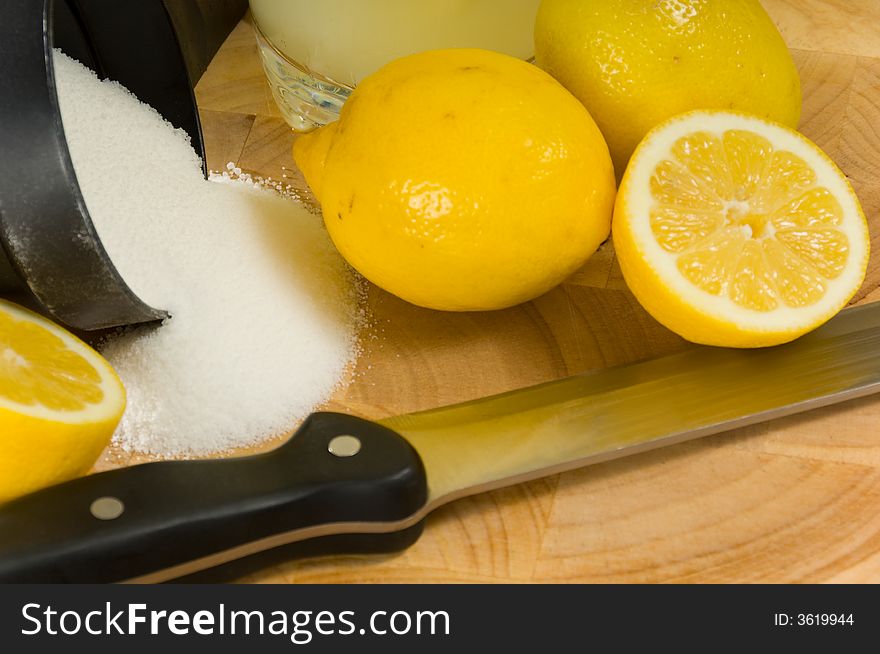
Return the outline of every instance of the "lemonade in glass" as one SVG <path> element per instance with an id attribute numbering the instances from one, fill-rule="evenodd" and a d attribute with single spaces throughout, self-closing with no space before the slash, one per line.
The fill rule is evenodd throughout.
<path id="1" fill-rule="evenodd" d="M 442 48 L 484 48 L 527 59 L 533 55 L 533 27 L 540 0 L 249 0 L 262 61 L 276 101 L 287 122 L 297 131 L 307 131 L 336 119 L 342 104 L 361 79 L 393 59 L 420 51 Z"/>

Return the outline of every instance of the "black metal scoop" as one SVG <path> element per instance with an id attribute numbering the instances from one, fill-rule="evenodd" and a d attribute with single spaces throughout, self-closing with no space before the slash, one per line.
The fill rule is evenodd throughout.
<path id="1" fill-rule="evenodd" d="M 168 314 L 141 301 L 121 278 L 99 240 L 77 182 L 63 130 L 54 81 L 52 49 L 57 46 L 101 75 L 117 80 L 175 125 L 187 131 L 197 152 L 205 159 L 201 128 L 192 89 L 211 57 L 246 9 L 246 0 L 141 0 L 132 3 L 115 0 L 4 0 L 0 32 L 0 255 L 0 294 L 24 294 L 32 296 L 41 308 L 70 327 L 86 331 L 163 320 Z"/>

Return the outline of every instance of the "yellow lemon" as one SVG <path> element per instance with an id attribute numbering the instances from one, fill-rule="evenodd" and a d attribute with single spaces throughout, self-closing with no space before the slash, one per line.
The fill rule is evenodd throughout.
<path id="1" fill-rule="evenodd" d="M 46 319 L 11 303 L 0 300 L 0 502 L 87 473 L 108 443 L 125 407 L 125 394 L 122 384 L 107 362 L 97 353 L 72 335 Z"/>
<path id="2" fill-rule="evenodd" d="M 654 129 L 637 148 L 624 175 L 612 219 L 614 244 L 625 280 L 640 302 L 656 319 L 688 340 L 704 344 L 739 347 L 767 346 L 789 341 L 827 321 L 847 303 L 863 282 L 869 254 L 869 234 L 858 199 L 841 171 L 815 144 L 789 128 L 746 114 L 695 111 L 676 117 Z"/>
<path id="3" fill-rule="evenodd" d="M 441 310 L 486 310 L 507 307 L 533 298 L 552 288 L 580 266 L 608 236 L 615 186 L 610 156 L 601 134 L 586 109 L 550 75 L 523 61 L 490 51 L 458 49 L 425 52 L 396 60 L 361 82 L 343 107 L 339 121 L 296 140 L 293 155 L 321 205 L 325 224 L 339 251 L 353 267 L 378 286 L 414 304 Z"/>
<path id="4" fill-rule="evenodd" d="M 790 54 L 771 19 L 756 0 L 543 0 L 538 13 L 535 31 L 535 51 L 538 64 L 562 82 L 589 109 L 606 138 L 619 177 L 635 147 L 651 128 L 676 114 L 697 109 L 738 110 L 758 115 L 796 128 L 801 110 L 800 82 Z"/>

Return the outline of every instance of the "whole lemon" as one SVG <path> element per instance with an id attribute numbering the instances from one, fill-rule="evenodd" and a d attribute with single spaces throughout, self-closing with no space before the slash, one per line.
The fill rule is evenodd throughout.
<path id="1" fill-rule="evenodd" d="M 608 236 L 615 192 L 612 164 L 604 139 L 585 107 L 548 74 L 529 63 L 501 54 L 473 48 L 424 52 L 396 60 L 362 81 L 343 107 L 339 120 L 296 140 L 293 155 L 321 206 L 326 226 L 339 251 L 354 268 L 378 286 L 414 304 L 435 309 L 460 311 L 497 309 L 521 303 L 549 290 L 578 268 Z"/>
<path id="2" fill-rule="evenodd" d="M 543 0 L 536 17 L 535 48 L 537 64 L 549 72 L 585 104 L 606 137 L 618 177 L 622 175 L 634 148 L 651 128 L 675 115 L 694 109 L 742 110 L 796 128 L 801 110 L 801 86 L 791 55 L 770 17 L 756 0 Z"/>

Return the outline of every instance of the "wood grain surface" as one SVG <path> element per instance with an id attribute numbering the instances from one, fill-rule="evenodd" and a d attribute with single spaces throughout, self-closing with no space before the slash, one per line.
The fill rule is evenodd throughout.
<path id="1" fill-rule="evenodd" d="M 880 395 L 459 501 L 433 514 L 420 541 L 406 552 L 391 556 L 332 557 L 284 563 L 241 579 L 253 582 L 880 582 Z M 681 340 L 652 320 L 628 292 L 608 243 L 583 268 L 559 288 L 528 304 L 496 313 L 451 314 L 418 309 L 372 287 L 368 300 L 372 321 L 352 384 L 334 398 L 329 407 L 372 418 L 450 403 L 673 351 L 684 346 Z M 874 251 L 880 248 L 880 0 L 765 0 L 765 5 L 793 51 L 805 91 L 801 130 L 825 149 L 851 179 L 871 224 Z M 248 22 L 236 28 L 197 87 L 210 169 L 222 169 L 229 160 L 246 170 L 303 185 L 289 154 L 294 136 L 280 117 L 263 75 Z M 858 302 L 880 300 L 880 255 L 873 256 Z"/>

